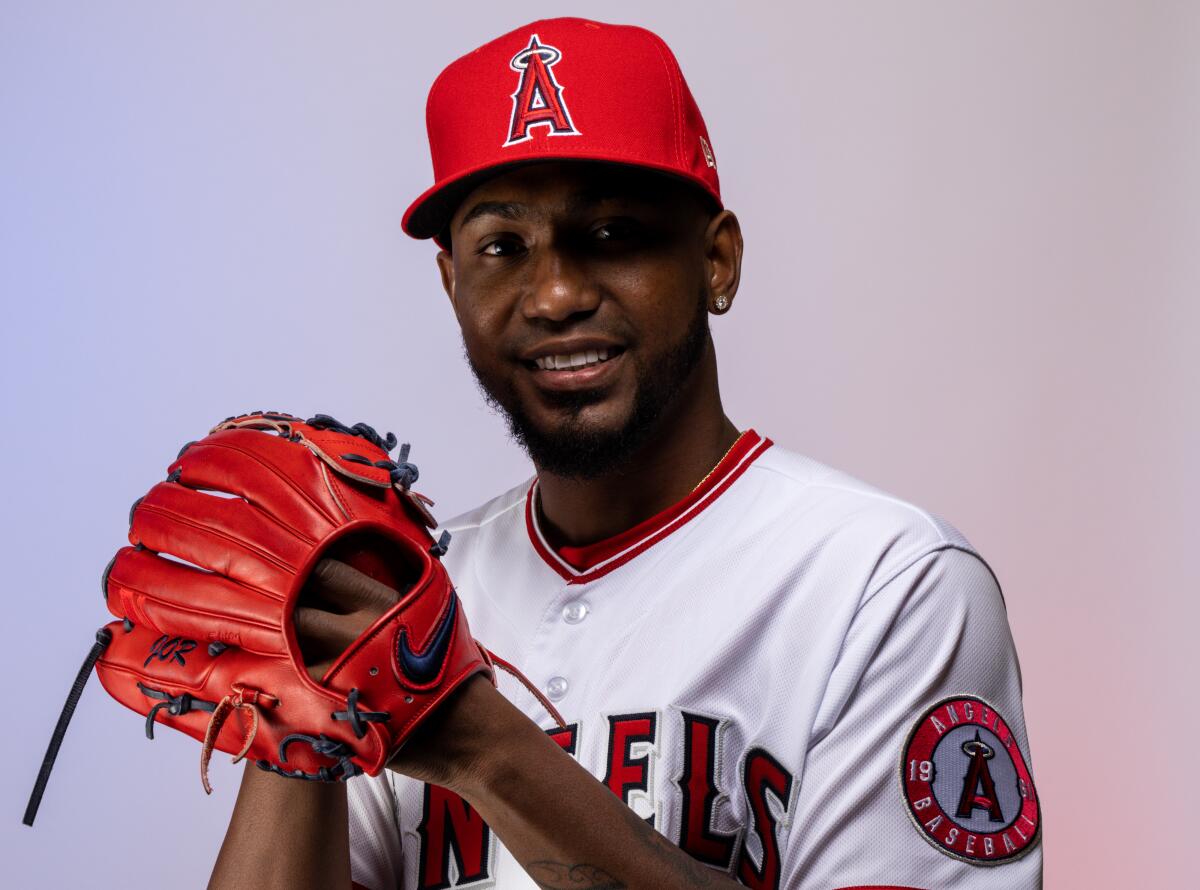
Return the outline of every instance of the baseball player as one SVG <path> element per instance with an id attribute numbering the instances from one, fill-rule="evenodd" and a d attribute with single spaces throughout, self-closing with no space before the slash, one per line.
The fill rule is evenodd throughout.
<path id="1" fill-rule="evenodd" d="M 430 89 L 427 120 L 436 183 L 412 204 L 402 223 L 410 235 L 438 242 L 437 264 L 474 374 L 534 463 L 532 478 L 444 525 L 453 541 L 443 559 L 476 637 L 521 669 L 541 696 L 506 678 L 471 677 L 431 715 L 383 772 L 342 783 L 298 782 L 249 768 L 210 886 L 414 888 L 520 887 L 993 888 L 1041 887 L 1041 816 L 1022 711 L 1020 674 L 1000 591 L 987 563 L 953 527 L 914 506 L 772 442 L 768 431 L 735 425 L 723 410 L 708 316 L 730 312 L 739 286 L 743 242 L 736 217 L 722 203 L 713 143 L 670 49 L 646 29 L 564 18 L 538 21 L 497 38 L 447 66 Z M 334 653 L 395 601 L 397 593 L 336 560 L 326 560 L 317 579 L 323 602 L 296 611 L 297 629 L 309 651 Z"/>

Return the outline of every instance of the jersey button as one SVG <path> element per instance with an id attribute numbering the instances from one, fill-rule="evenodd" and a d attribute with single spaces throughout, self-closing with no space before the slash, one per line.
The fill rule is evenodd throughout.
<path id="1" fill-rule="evenodd" d="M 556 676 L 549 680 L 547 687 L 547 693 L 550 699 L 554 701 L 561 700 L 566 694 L 568 690 L 568 682 L 564 677 Z"/>
<path id="2" fill-rule="evenodd" d="M 563 619 L 568 624 L 578 624 L 584 620 L 589 612 L 589 607 L 585 602 L 577 601 L 564 606 L 562 613 Z"/>

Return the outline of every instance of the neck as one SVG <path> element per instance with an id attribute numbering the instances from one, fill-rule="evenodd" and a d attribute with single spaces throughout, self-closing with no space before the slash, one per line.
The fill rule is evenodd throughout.
<path id="1" fill-rule="evenodd" d="M 653 516 L 686 496 L 701 482 L 728 451 L 740 433 L 723 411 L 717 386 L 715 362 L 711 352 L 697 372 L 696 386 L 685 388 L 675 410 L 666 411 L 658 420 L 653 436 L 618 469 L 599 477 L 583 480 L 538 472 L 540 524 L 551 546 L 584 546 L 615 535 Z M 697 390 L 693 398 L 687 398 L 689 389 Z"/>

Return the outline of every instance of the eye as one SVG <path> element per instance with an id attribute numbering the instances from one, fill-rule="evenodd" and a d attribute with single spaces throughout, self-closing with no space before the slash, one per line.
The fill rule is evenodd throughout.
<path id="1" fill-rule="evenodd" d="M 605 242 L 616 242 L 630 239 L 637 234 L 637 226 L 630 220 L 613 220 L 597 226 L 592 230 L 593 237 L 597 240 Z"/>
<path id="2" fill-rule="evenodd" d="M 515 256 L 524 249 L 523 244 L 516 238 L 509 236 L 499 236 L 489 240 L 482 245 L 477 252 L 481 255 L 496 257 L 506 257 Z"/>

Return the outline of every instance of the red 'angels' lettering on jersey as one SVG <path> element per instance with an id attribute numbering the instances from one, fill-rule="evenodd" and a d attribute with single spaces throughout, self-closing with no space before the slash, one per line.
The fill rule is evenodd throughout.
<path id="1" fill-rule="evenodd" d="M 761 856 L 739 841 L 746 828 L 722 833 L 713 828 L 714 813 L 729 796 L 721 787 L 718 769 L 722 720 L 682 711 L 684 733 L 681 739 L 684 769 L 675 782 L 681 790 L 679 846 L 698 860 L 734 874 L 746 887 L 778 889 L 782 873 L 776 810 L 767 802 L 770 796 L 784 813 L 789 812 L 793 776 L 763 748 L 752 748 L 745 754 L 741 767 L 748 808 Z M 420 838 L 417 886 L 423 890 L 477 886 L 494 881 L 495 838 L 487 825 L 466 801 L 444 787 L 425 785 L 421 820 L 416 830 Z M 657 751 L 659 719 L 655 712 L 610 715 L 604 784 L 632 808 L 636 799 L 649 805 L 652 814 L 646 821 L 655 824 L 652 764 Z M 546 733 L 567 752 L 575 756 L 579 738 L 578 723 Z"/>
<path id="2" fill-rule="evenodd" d="M 772 795 L 786 814 L 790 806 L 793 777 L 779 762 L 763 749 L 755 748 L 747 753 L 743 767 L 743 783 L 753 821 L 752 826 L 760 841 L 762 853 L 760 862 L 756 865 L 747 844 L 743 844 L 737 870 L 737 879 L 752 890 L 776 890 L 780 885 L 782 869 L 777 834 L 777 821 L 768 804 L 768 795 Z"/>
<path id="3" fill-rule="evenodd" d="M 900 763 L 902 788 L 914 826 L 936 848 L 957 859 L 979 865 L 996 865 L 1020 858 L 1035 846 L 1040 837 L 1040 804 L 1026 761 L 1008 725 L 989 703 L 975 696 L 954 696 L 932 705 L 916 722 L 905 745 Z"/>
<path id="4" fill-rule="evenodd" d="M 451 854 L 456 864 L 458 876 L 453 886 L 462 886 L 489 880 L 492 870 L 493 848 L 490 829 L 479 814 L 465 801 L 455 793 L 437 785 L 426 784 L 424 789 L 423 816 L 417 830 L 420 840 L 418 885 L 425 890 L 441 890 L 452 886 L 449 864 Z"/>
<path id="5" fill-rule="evenodd" d="M 682 711 L 684 726 L 684 766 L 678 782 L 682 797 L 679 847 L 700 861 L 729 872 L 737 850 L 738 832 L 718 832 L 713 827 L 714 814 L 719 801 L 725 797 L 718 789 L 718 778 L 716 774 L 717 756 L 722 722 L 716 719 Z"/>
<path id="6" fill-rule="evenodd" d="M 603 782 L 624 802 L 632 808 L 634 795 L 638 795 L 647 801 L 651 813 L 645 820 L 651 825 L 655 824 L 653 791 L 651 787 L 650 760 L 657 742 L 657 715 L 652 712 L 609 716 L 609 742 L 605 776 Z"/>
<path id="7" fill-rule="evenodd" d="M 522 76 L 512 97 L 513 106 L 509 133 L 504 147 L 531 139 L 529 131 L 532 127 L 542 125 L 549 128 L 549 134 L 554 136 L 579 135 L 572 122 L 562 95 L 563 89 L 557 82 L 551 69 L 563 56 L 557 48 L 540 43 L 538 35 L 533 34 L 528 45 L 514 56 L 509 65 Z"/>
<path id="8" fill-rule="evenodd" d="M 573 756 L 576 754 L 578 729 L 578 724 L 572 723 L 560 729 L 547 730 L 547 734 L 553 740 L 567 753 Z"/>
<path id="9" fill-rule="evenodd" d="M 422 817 L 417 829 L 420 840 L 418 886 L 423 890 L 443 890 L 452 886 L 461 887 L 491 881 L 494 844 L 490 828 L 470 805 L 455 793 L 440 786 L 425 784 Z M 575 753 L 578 724 L 570 724 L 563 728 L 546 733 L 570 755 Z M 457 868 L 457 879 L 452 884 L 449 866 L 451 856 Z"/>

